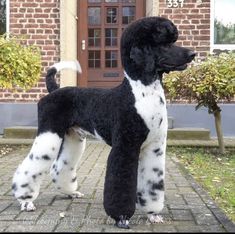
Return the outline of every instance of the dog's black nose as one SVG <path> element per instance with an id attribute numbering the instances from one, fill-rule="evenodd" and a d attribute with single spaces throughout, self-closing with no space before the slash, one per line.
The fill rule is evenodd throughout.
<path id="1" fill-rule="evenodd" d="M 193 60 L 196 55 L 197 54 L 193 51 L 189 51 L 188 54 L 188 58 L 192 60 Z"/>

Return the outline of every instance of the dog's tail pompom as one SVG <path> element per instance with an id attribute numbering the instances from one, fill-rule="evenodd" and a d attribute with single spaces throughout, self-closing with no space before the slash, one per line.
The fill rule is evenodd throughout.
<path id="1" fill-rule="evenodd" d="M 51 68 L 55 68 L 57 71 L 58 72 L 64 69 L 69 69 L 77 71 L 79 73 L 81 73 L 82 72 L 80 64 L 78 61 L 62 61 L 58 63 L 56 63 L 52 66 L 51 67 Z"/>
<path id="2" fill-rule="evenodd" d="M 81 67 L 79 62 L 77 61 L 62 61 L 60 62 L 55 64 L 51 66 L 47 72 L 46 79 L 46 86 L 49 93 L 50 93 L 55 90 L 59 88 L 59 87 L 56 82 L 55 77 L 56 73 L 64 69 L 69 69 L 77 71 L 78 73 L 82 73 Z"/>

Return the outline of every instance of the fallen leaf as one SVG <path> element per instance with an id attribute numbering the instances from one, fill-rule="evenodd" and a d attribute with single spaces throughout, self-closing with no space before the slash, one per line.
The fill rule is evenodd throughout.
<path id="1" fill-rule="evenodd" d="M 213 182 L 221 182 L 221 181 L 218 177 L 214 177 L 216 178 L 212 179 Z"/>
<path id="2" fill-rule="evenodd" d="M 64 218 L 65 216 L 65 212 L 61 212 L 60 214 L 59 212 L 60 217 Z"/>
<path id="3" fill-rule="evenodd" d="M 205 216 L 211 216 L 211 214 L 205 214 Z"/>
<path id="4" fill-rule="evenodd" d="M 212 179 L 219 180 L 221 179 L 219 177 L 215 177 Z"/>

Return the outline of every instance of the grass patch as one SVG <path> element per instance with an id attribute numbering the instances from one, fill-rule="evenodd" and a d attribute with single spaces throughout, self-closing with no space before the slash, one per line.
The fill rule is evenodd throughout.
<path id="1" fill-rule="evenodd" d="M 235 151 L 231 149 L 227 151 L 225 155 L 221 155 L 217 153 L 216 149 L 212 148 L 184 148 L 168 147 L 167 151 L 169 155 L 172 155 L 178 158 L 180 161 L 195 179 L 209 194 L 212 198 L 218 205 L 227 215 L 233 221 L 235 221 Z"/>

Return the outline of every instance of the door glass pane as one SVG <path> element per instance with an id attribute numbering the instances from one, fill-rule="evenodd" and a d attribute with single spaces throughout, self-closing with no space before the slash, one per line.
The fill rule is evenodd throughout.
<path id="1" fill-rule="evenodd" d="M 89 68 L 100 68 L 100 51 L 88 51 L 88 64 Z"/>
<path id="2" fill-rule="evenodd" d="M 128 24 L 132 22 L 135 18 L 135 7 L 123 7 L 122 12 L 122 24 Z"/>
<path id="3" fill-rule="evenodd" d="M 117 46 L 117 29 L 107 28 L 109 29 L 105 29 L 105 45 L 108 46 Z"/>
<path id="4" fill-rule="evenodd" d="M 105 51 L 105 66 L 108 68 L 112 68 L 117 67 L 118 51 Z"/>
<path id="5" fill-rule="evenodd" d="M 101 42 L 100 44 L 101 40 L 101 30 L 99 29 L 88 29 L 88 45 L 91 46 L 100 46 Z"/>
<path id="6" fill-rule="evenodd" d="M 106 18 L 106 23 L 108 23 L 112 24 L 117 23 L 117 8 L 111 7 L 113 8 L 107 8 L 106 15 L 107 13 Z"/>
<path id="7" fill-rule="evenodd" d="M 89 25 L 99 25 L 101 22 L 101 8 L 99 7 L 89 7 L 88 10 L 88 21 Z"/>

